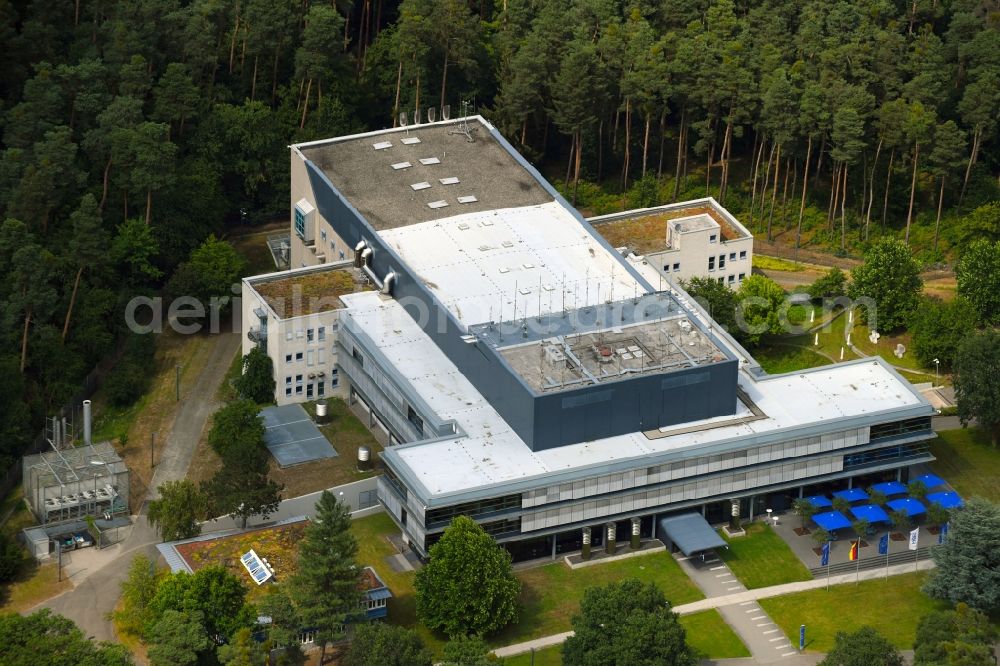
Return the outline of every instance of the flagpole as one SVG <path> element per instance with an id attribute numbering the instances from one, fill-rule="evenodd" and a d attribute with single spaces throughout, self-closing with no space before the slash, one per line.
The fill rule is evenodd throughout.
<path id="1" fill-rule="evenodd" d="M 826 541 L 827 551 L 827 585 L 826 589 L 829 590 L 830 584 L 830 558 L 829 553 L 830 545 L 830 541 Z"/>
<path id="2" fill-rule="evenodd" d="M 861 537 L 859 536 L 857 541 L 856 562 L 856 585 L 858 585 L 860 581 L 860 545 Z"/>
<path id="3" fill-rule="evenodd" d="M 886 535 L 886 561 L 885 576 L 885 580 L 888 580 L 889 556 L 890 544 L 891 540 L 890 536 L 891 532 L 891 529 L 888 529 Z"/>

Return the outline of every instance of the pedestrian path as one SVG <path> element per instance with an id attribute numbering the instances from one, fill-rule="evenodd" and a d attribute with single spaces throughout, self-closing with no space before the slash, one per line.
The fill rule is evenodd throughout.
<path id="1" fill-rule="evenodd" d="M 755 600 L 746 600 L 718 606 L 718 612 L 745 644 L 756 663 L 766 664 L 781 661 L 799 654 L 797 649 Z M 726 564 L 714 552 L 704 557 L 675 557 L 682 569 L 704 593 L 707 600 L 725 598 L 748 591 Z"/>
<path id="2" fill-rule="evenodd" d="M 714 608 L 718 609 L 778 596 L 815 589 L 823 588 L 828 585 L 839 585 L 903 574 L 932 569 L 935 565 L 932 560 L 919 561 L 916 567 L 912 564 L 898 565 L 891 566 L 887 569 L 861 571 L 854 573 L 831 576 L 829 580 L 822 578 L 742 591 L 735 590 L 723 596 L 712 597 L 673 607 L 673 611 L 681 615 L 691 614 Z M 533 640 L 497 648 L 493 651 L 498 657 L 505 658 L 561 644 L 574 633 L 570 631 L 543 637 Z M 796 657 L 788 656 L 781 664 L 794 665 L 817 662 L 814 654 L 804 654 Z M 732 660 L 732 664 L 741 663 L 750 663 L 743 660 Z M 743 610 L 747 610 L 754 604 L 747 604 Z M 730 663 L 730 660 L 723 660 L 718 663 Z"/>

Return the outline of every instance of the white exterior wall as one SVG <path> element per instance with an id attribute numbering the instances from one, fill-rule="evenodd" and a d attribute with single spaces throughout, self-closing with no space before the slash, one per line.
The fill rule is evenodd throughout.
<path id="1" fill-rule="evenodd" d="M 306 232 L 305 240 L 298 235 L 295 228 L 295 204 L 304 198 L 315 208 L 315 200 L 304 157 L 296 148 L 290 150 L 291 194 L 289 205 L 290 232 L 291 246 L 289 267 L 293 269 L 325 263 L 334 263 L 347 259 L 351 259 L 353 250 L 336 234 L 332 227 L 321 215 L 317 207 L 312 215 L 311 226 Z"/>
<path id="2" fill-rule="evenodd" d="M 302 402 L 335 395 L 342 395 L 343 384 L 337 369 L 336 340 L 340 311 L 335 310 L 281 320 L 258 293 L 244 280 L 242 287 L 243 320 L 247 331 L 258 328 L 260 319 L 254 311 L 259 308 L 267 312 L 267 352 L 272 361 L 275 381 L 275 402 L 279 405 Z M 242 342 L 242 355 L 247 354 L 257 344 L 244 334 Z M 321 396 L 319 384 L 323 384 Z M 289 396 L 287 388 L 292 388 Z"/>
<path id="3" fill-rule="evenodd" d="M 674 248 L 663 252 L 646 254 L 646 260 L 673 281 L 682 280 L 686 281 L 694 277 L 722 278 L 727 285 L 735 289 L 741 282 L 740 276 L 749 277 L 752 271 L 753 238 L 749 237 L 726 241 L 720 240 L 721 233 L 718 227 L 703 229 L 682 233 L 673 232 L 673 227 L 668 225 L 668 234 L 673 233 L 673 239 L 668 235 L 667 242 Z M 725 268 L 719 268 L 719 256 L 725 256 Z M 714 257 L 713 269 L 709 270 L 709 257 Z M 716 235 L 716 241 L 711 241 L 711 235 Z M 679 264 L 679 270 L 674 270 L 674 264 Z M 745 252 L 745 258 L 740 258 L 741 252 Z"/>

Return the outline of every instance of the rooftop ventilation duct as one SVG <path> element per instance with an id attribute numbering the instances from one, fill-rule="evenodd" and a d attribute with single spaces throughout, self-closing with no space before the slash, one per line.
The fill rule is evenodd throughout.
<path id="1" fill-rule="evenodd" d="M 391 295 L 393 290 L 394 285 L 396 280 L 396 273 L 390 270 L 385 276 L 383 280 L 383 284 L 381 289 L 381 293 L 387 295 Z"/>
<path id="2" fill-rule="evenodd" d="M 370 252 L 367 242 L 368 241 L 362 240 L 358 242 L 354 249 L 354 261 L 355 267 L 360 268 L 363 264 L 363 257 L 362 259 L 363 252 L 367 247 Z"/>

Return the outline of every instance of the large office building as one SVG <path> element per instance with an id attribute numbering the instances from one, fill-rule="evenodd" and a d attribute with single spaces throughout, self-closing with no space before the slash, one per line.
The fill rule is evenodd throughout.
<path id="1" fill-rule="evenodd" d="M 886 363 L 874 358 L 771 377 L 658 266 L 616 251 L 486 120 L 474 117 L 291 146 L 292 278 L 351 271 L 357 288 L 339 290 L 323 324 L 327 383 L 335 366 L 338 382 L 324 387 L 362 405 L 390 435 L 378 497 L 415 551 L 424 555 L 456 514 L 470 515 L 520 560 L 579 549 L 584 528 L 593 528 L 595 546 L 609 535 L 655 535 L 657 518 L 694 510 L 711 522 L 722 522 L 736 501 L 745 515 L 786 507 L 792 498 L 828 483 L 904 477 L 910 465 L 929 461 L 932 407 Z M 298 362 L 280 347 L 287 344 L 319 345 L 318 324 L 279 328 L 278 319 L 315 316 L 317 312 L 286 312 L 260 302 L 246 310 L 258 344 L 263 330 L 276 363 L 278 399 L 296 398 L 299 372 L 281 370 Z M 283 277 L 275 276 L 245 285 L 254 292 Z"/>

